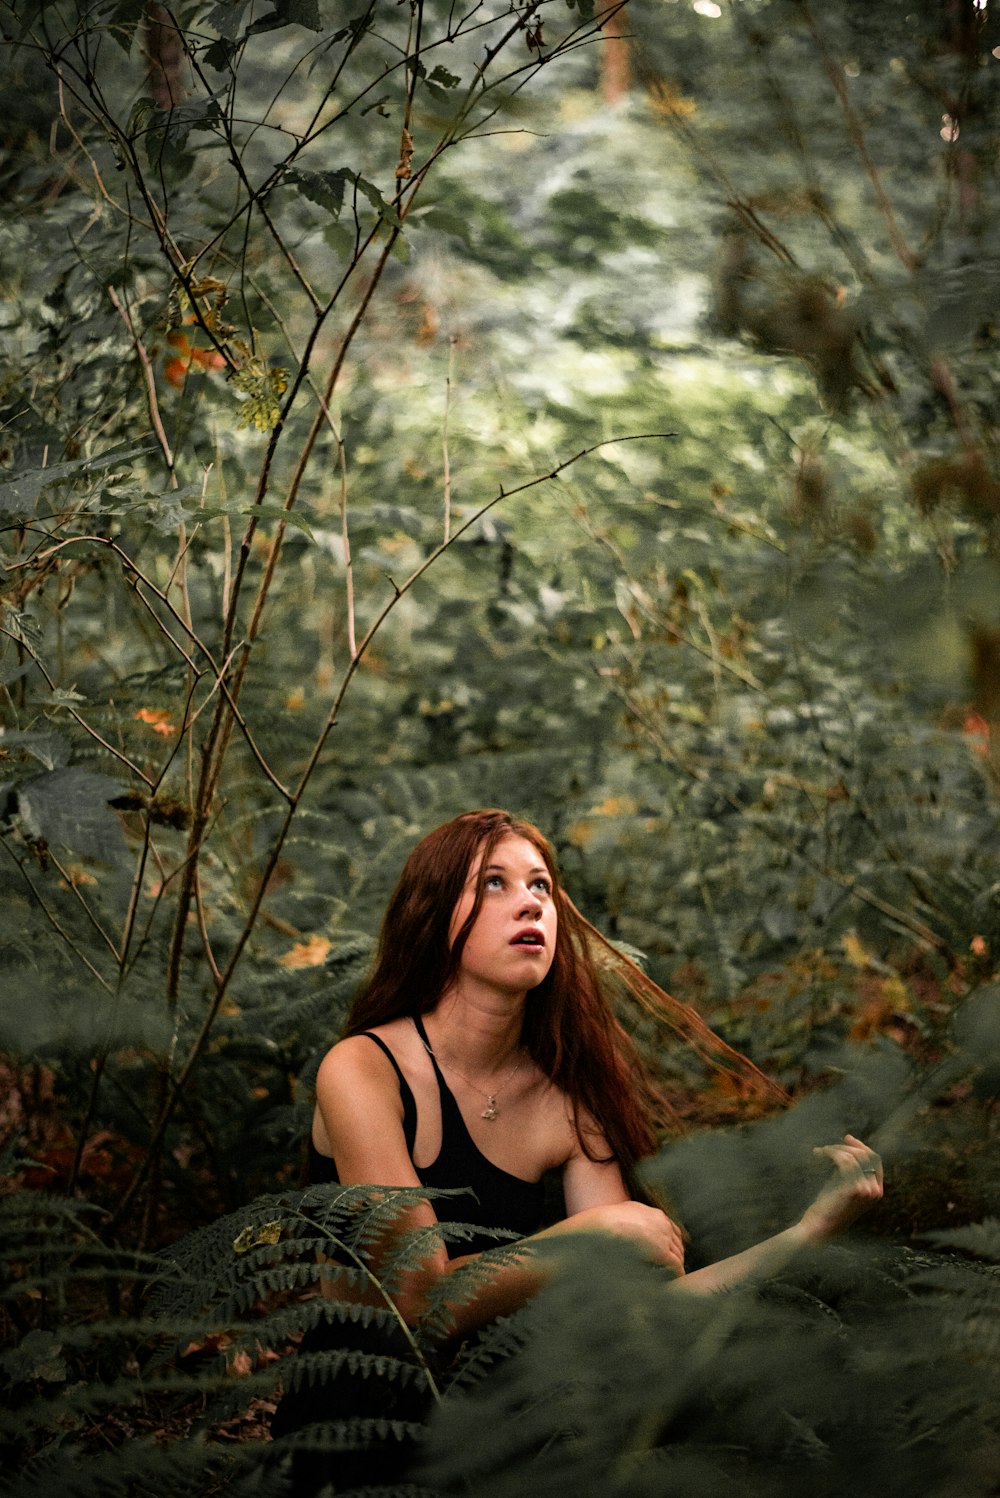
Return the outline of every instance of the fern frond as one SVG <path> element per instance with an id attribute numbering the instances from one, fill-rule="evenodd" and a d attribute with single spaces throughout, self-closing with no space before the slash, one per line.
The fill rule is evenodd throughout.
<path id="1" fill-rule="evenodd" d="M 962 1250 L 1000 1266 L 1000 1218 L 989 1217 L 980 1223 L 956 1228 L 927 1232 L 923 1236 L 927 1241 Z"/>

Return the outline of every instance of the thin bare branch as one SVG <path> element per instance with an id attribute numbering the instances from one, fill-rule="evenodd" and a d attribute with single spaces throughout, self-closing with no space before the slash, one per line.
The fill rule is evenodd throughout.
<path id="1" fill-rule="evenodd" d="M 113 286 L 108 284 L 106 289 L 109 297 L 124 322 L 143 369 L 146 388 L 147 405 L 154 432 L 163 452 L 172 483 L 177 486 L 173 454 L 161 419 L 152 365 L 144 345 L 136 330 L 128 307 L 118 296 Z"/>
<path id="2" fill-rule="evenodd" d="M 156 782 L 126 755 L 117 749 L 92 727 L 70 703 L 64 703 L 63 708 L 78 726 L 103 749 L 125 766 L 151 789 Z M 40 658 L 30 645 L 21 635 L 13 633 L 4 626 L 0 625 L 0 633 L 18 644 L 29 656 L 44 678 L 51 691 L 56 693 L 57 687 Z"/>
<path id="3" fill-rule="evenodd" d="M 17 867 L 24 881 L 45 917 L 70 952 L 94 978 L 105 992 L 111 994 L 114 990 L 105 977 L 78 946 L 71 935 L 60 922 L 27 872 L 24 862 L 16 855 L 7 837 L 0 832 L 0 843 Z"/>

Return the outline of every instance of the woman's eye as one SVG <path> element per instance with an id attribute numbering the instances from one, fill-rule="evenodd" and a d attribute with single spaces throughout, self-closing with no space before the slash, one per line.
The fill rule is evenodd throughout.
<path id="1" fill-rule="evenodd" d="M 483 882 L 485 888 L 495 888 L 502 887 L 503 881 L 500 875 L 487 875 Z"/>
<path id="2" fill-rule="evenodd" d="M 547 894 L 551 894 L 551 885 L 549 880 L 544 877 L 539 877 L 534 881 L 535 885 L 544 890 Z"/>

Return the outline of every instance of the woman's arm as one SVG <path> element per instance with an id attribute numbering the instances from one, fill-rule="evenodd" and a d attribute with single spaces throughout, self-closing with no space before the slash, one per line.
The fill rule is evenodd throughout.
<path id="1" fill-rule="evenodd" d="M 841 1231 L 883 1195 L 883 1173 L 881 1159 L 860 1140 L 848 1133 L 841 1144 L 818 1147 L 813 1153 L 828 1156 L 836 1168 L 836 1176 L 820 1193 L 798 1222 L 782 1232 L 739 1253 L 687 1275 L 676 1287 L 695 1293 L 706 1293 L 729 1288 L 748 1279 L 767 1276 L 779 1272 L 800 1249 L 823 1241 Z"/>

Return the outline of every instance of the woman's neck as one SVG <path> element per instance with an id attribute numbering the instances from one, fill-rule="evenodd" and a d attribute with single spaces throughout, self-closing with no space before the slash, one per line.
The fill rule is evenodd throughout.
<path id="1" fill-rule="evenodd" d="M 519 1047 L 523 1020 L 524 996 L 472 994 L 453 989 L 440 1000 L 438 1005 L 423 1018 L 431 1048 L 439 1057 L 443 1055 L 462 1071 L 476 1075 L 490 1075 L 512 1058 Z"/>

